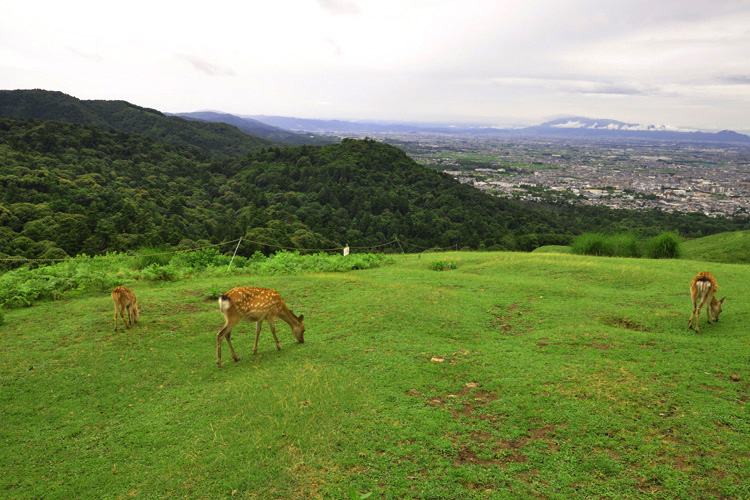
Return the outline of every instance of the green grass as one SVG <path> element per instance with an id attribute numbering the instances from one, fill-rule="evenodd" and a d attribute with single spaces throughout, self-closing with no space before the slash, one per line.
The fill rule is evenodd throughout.
<path id="1" fill-rule="evenodd" d="M 536 248 L 531 253 L 571 253 L 571 247 L 562 245 L 547 245 Z"/>
<path id="2" fill-rule="evenodd" d="M 350 272 L 255 276 L 222 276 L 217 273 L 187 280 L 131 283 L 143 307 L 140 322 L 134 329 L 113 332 L 113 304 L 108 294 L 82 293 L 32 307 L 4 310 L 5 322 L 0 328 L 0 495 L 4 498 L 227 498 L 260 499 L 351 498 L 353 492 L 389 499 L 570 498 L 749 498 L 750 490 L 750 341 L 746 329 L 750 306 L 745 298 L 750 266 L 687 261 L 592 257 L 555 253 L 448 253 L 394 257 L 392 265 Z M 265 324 L 256 357 L 252 355 L 253 325 L 244 323 L 235 328 L 234 345 L 241 362 L 215 367 L 215 335 L 224 323 L 215 300 L 206 296 L 241 285 L 278 288 L 292 310 L 306 317 L 305 344 L 296 344 L 286 324 L 278 322 L 282 351 L 277 351 Z M 720 296 L 729 295 L 720 322 L 705 326 L 705 311 L 700 336 L 687 329 L 690 278 L 707 269 L 719 280 Z M 457 268 L 446 273 L 431 270 L 433 261 L 454 261 Z"/>
<path id="3" fill-rule="evenodd" d="M 735 232 L 726 232 L 687 241 L 682 244 L 683 258 L 690 260 L 702 260 L 712 262 L 741 263 L 746 264 L 750 263 L 750 231 L 739 231 Z"/>

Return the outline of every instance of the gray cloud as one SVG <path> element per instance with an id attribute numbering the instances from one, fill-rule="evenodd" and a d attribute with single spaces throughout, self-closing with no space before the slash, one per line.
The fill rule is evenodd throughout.
<path id="1" fill-rule="evenodd" d="M 644 88 L 630 85 L 613 83 L 589 82 L 583 85 L 575 85 L 570 88 L 570 91 L 585 94 L 614 95 L 632 96 L 643 95 L 647 95 L 653 93 L 653 90 L 648 91 Z"/>
<path id="2" fill-rule="evenodd" d="M 211 76 L 234 76 L 235 72 L 230 68 L 223 68 L 215 65 L 199 57 L 191 55 L 180 55 L 179 57 L 189 62 L 197 70 Z"/>
<path id="3" fill-rule="evenodd" d="M 750 76 L 746 75 L 729 75 L 731 76 L 726 76 L 719 79 L 719 82 L 723 84 L 736 85 L 750 85 Z"/>

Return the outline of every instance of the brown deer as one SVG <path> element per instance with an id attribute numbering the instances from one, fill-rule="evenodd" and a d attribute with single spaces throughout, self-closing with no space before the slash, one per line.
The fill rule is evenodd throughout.
<path id="1" fill-rule="evenodd" d="M 220 309 L 227 322 L 217 335 L 217 365 L 221 368 L 221 352 L 222 342 L 225 338 L 234 360 L 239 361 L 231 342 L 231 331 L 244 318 L 256 322 L 256 334 L 253 353 L 257 354 L 258 341 L 261 330 L 263 320 L 267 320 L 276 344 L 277 349 L 282 350 L 275 332 L 275 319 L 280 319 L 289 324 L 296 340 L 300 343 L 304 342 L 304 335 L 305 328 L 303 315 L 295 316 L 293 312 L 288 309 L 281 296 L 276 290 L 254 287 L 236 287 L 222 295 L 218 300 Z"/>
<path id="2" fill-rule="evenodd" d="M 117 321 L 118 311 L 124 322 L 126 327 L 133 326 L 138 321 L 141 308 L 137 303 L 137 299 L 135 294 L 131 290 L 124 286 L 117 286 L 111 293 L 115 306 L 114 320 L 115 322 L 115 332 L 117 329 Z M 127 318 L 123 313 L 127 311 Z M 130 321 L 130 325 L 128 324 L 128 320 Z"/>
<path id="3" fill-rule="evenodd" d="M 700 312 L 705 304 L 707 307 L 707 323 L 709 324 L 713 321 L 718 322 L 720 313 L 722 312 L 722 305 L 726 297 L 718 301 L 715 297 L 718 287 L 717 281 L 711 273 L 707 272 L 702 272 L 694 277 L 690 285 L 691 296 L 693 307 L 691 316 L 689 320 L 688 328 L 692 328 L 694 319 L 695 319 L 695 332 L 699 333 Z"/>

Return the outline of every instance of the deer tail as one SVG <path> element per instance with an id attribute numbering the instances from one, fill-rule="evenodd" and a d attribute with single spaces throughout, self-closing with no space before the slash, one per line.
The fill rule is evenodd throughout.
<path id="1" fill-rule="evenodd" d="M 226 294 L 224 294 L 218 299 L 220 310 L 223 313 L 229 308 L 231 304 L 231 300 L 229 296 Z"/>

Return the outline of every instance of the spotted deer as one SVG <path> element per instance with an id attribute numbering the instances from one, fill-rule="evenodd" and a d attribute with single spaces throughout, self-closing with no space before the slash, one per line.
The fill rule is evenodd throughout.
<path id="1" fill-rule="evenodd" d="M 131 290 L 124 286 L 118 286 L 110 293 L 114 301 L 115 309 L 114 315 L 115 331 L 117 330 L 117 321 L 118 311 L 125 324 L 126 328 L 133 325 L 138 322 L 141 307 L 137 303 L 136 295 Z M 127 318 L 123 313 L 127 312 Z M 127 323 L 129 319 L 130 325 Z"/>
<path id="2" fill-rule="evenodd" d="M 718 287 L 717 281 L 711 273 L 707 272 L 702 272 L 694 277 L 690 285 L 691 296 L 693 307 L 691 316 L 689 320 L 688 328 L 693 328 L 693 323 L 695 318 L 695 332 L 699 333 L 700 312 L 705 304 L 707 307 L 707 323 L 709 324 L 713 321 L 718 322 L 720 313 L 722 312 L 722 305 L 726 297 L 718 301 L 715 297 Z"/>
<path id="3" fill-rule="evenodd" d="M 254 287 L 236 287 L 222 295 L 218 300 L 220 310 L 227 321 L 217 335 L 217 366 L 222 367 L 221 356 L 222 342 L 225 338 L 234 360 L 239 361 L 231 342 L 231 331 L 243 318 L 256 322 L 256 334 L 253 353 L 257 354 L 258 341 L 261 330 L 263 319 L 268 321 L 277 349 L 282 350 L 275 332 L 275 320 L 280 319 L 289 324 L 296 340 L 300 343 L 304 342 L 304 335 L 305 328 L 303 315 L 295 316 L 293 312 L 288 309 L 281 296 L 276 290 Z"/>

